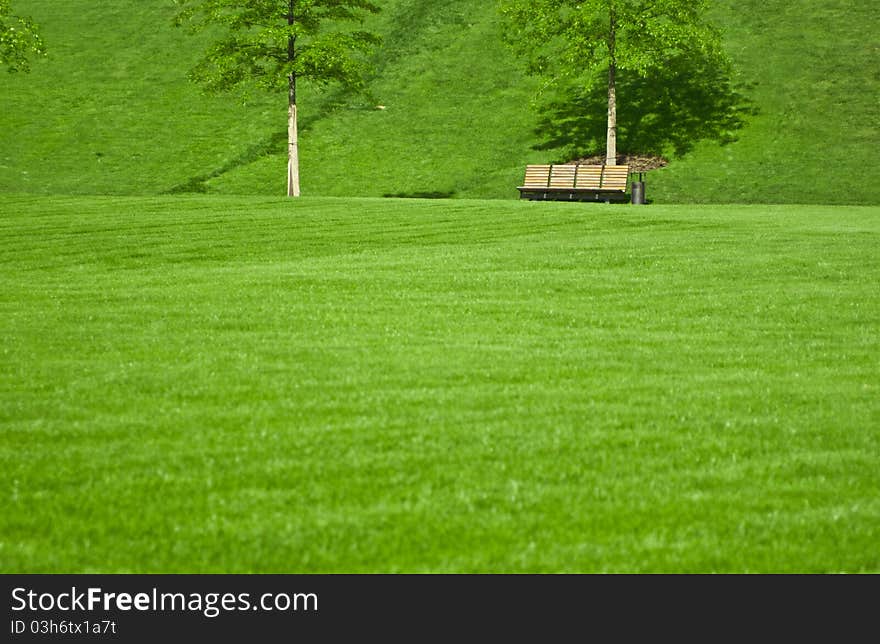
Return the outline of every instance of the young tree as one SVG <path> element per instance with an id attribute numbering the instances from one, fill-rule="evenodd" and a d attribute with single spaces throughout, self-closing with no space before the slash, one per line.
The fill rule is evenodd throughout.
<path id="1" fill-rule="evenodd" d="M 9 72 L 23 71 L 27 73 L 30 69 L 28 55 L 45 55 L 45 47 L 34 22 L 29 18 L 12 15 L 10 0 L 0 0 L 0 66 L 6 66 Z"/>
<path id="2" fill-rule="evenodd" d="M 587 86 L 592 85 L 600 73 L 607 72 L 607 121 L 606 164 L 615 165 L 617 156 L 617 80 L 619 72 L 631 72 L 645 78 L 653 70 L 662 69 L 666 61 L 688 55 L 697 55 L 721 67 L 729 67 L 730 63 L 721 46 L 719 33 L 706 19 L 707 0 L 500 0 L 501 11 L 506 23 L 505 38 L 514 51 L 526 58 L 529 72 L 547 78 L 549 84 L 574 78 L 582 79 Z"/>
<path id="3" fill-rule="evenodd" d="M 191 73 L 191 78 L 200 83 L 210 92 L 230 91 L 249 82 L 269 91 L 286 91 L 288 98 L 288 197 L 300 196 L 297 119 L 297 88 L 299 80 L 307 80 L 319 85 L 337 82 L 349 87 L 359 86 L 365 65 L 360 55 L 379 42 L 378 37 L 366 31 L 342 27 L 342 23 L 360 22 L 369 13 L 377 13 L 380 7 L 368 0 L 176 0 L 181 8 L 175 20 L 178 25 L 189 23 L 196 31 L 215 25 L 224 29 L 222 36 L 212 44 Z"/>

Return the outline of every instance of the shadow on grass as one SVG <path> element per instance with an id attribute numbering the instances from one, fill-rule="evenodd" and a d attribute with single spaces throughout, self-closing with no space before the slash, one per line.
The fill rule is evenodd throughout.
<path id="1" fill-rule="evenodd" d="M 720 69 L 708 60 L 680 57 L 669 61 L 664 67 L 643 78 L 634 75 L 619 74 L 617 88 L 618 149 L 630 153 L 662 156 L 672 153 L 679 157 L 689 153 L 699 141 L 713 140 L 723 145 L 737 141 L 737 132 L 745 126 L 747 117 L 758 114 L 758 109 L 746 93 L 752 86 L 736 84 L 728 70 Z M 563 162 L 605 150 L 607 127 L 607 85 L 598 81 L 589 89 L 570 87 L 558 91 L 551 97 L 544 100 L 540 108 L 543 115 L 536 130 L 541 142 L 533 148 L 539 150 L 561 150 L 564 157 L 556 161 Z"/>
<path id="2" fill-rule="evenodd" d="M 257 143 L 249 147 L 240 154 L 221 166 L 209 172 L 195 176 L 166 190 L 165 194 L 202 193 L 208 192 L 207 181 L 220 176 L 237 168 L 254 162 L 263 157 L 283 152 L 287 142 L 287 129 L 274 133 Z"/>
<path id="3" fill-rule="evenodd" d="M 287 125 L 285 116 L 284 128 L 269 135 L 259 142 L 252 145 L 223 165 L 205 173 L 197 175 L 177 184 L 166 190 L 164 194 L 199 193 L 208 193 L 207 182 L 224 174 L 252 163 L 263 157 L 281 155 L 286 159 L 287 151 Z M 375 101 L 367 90 L 355 90 L 344 88 L 337 88 L 333 90 L 327 90 L 316 103 L 314 115 L 300 118 L 298 125 L 300 135 L 307 133 L 320 121 L 342 110 L 374 110 Z"/>
<path id="4" fill-rule="evenodd" d="M 408 198 L 417 199 L 446 199 L 451 198 L 455 195 L 455 191 L 430 191 L 420 192 L 391 193 L 382 194 L 384 198 L 400 198 L 404 199 Z"/>

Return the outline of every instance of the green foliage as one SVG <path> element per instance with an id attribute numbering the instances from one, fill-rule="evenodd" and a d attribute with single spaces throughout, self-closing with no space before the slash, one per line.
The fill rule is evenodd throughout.
<path id="1" fill-rule="evenodd" d="M 719 33 L 705 18 L 707 0 L 500 0 L 500 8 L 506 22 L 505 39 L 515 51 L 527 59 L 529 71 L 552 78 L 581 77 L 586 73 L 606 70 L 613 59 L 618 69 L 633 71 L 644 77 L 653 69 L 662 68 L 669 58 L 696 55 L 720 65 L 727 64 Z"/>
<path id="2" fill-rule="evenodd" d="M 14 72 L 21 71 L 26 72 L 30 71 L 29 55 L 45 56 L 45 47 L 37 26 L 31 18 L 11 15 L 11 0 L 0 0 L 0 66 L 6 66 L 8 72 Z"/>
<path id="3" fill-rule="evenodd" d="M 617 81 L 618 95 L 626 98 L 618 103 L 618 139 L 625 151 L 660 156 L 680 158 L 692 152 L 703 141 L 726 145 L 736 142 L 750 119 L 760 112 L 751 95 L 754 87 L 743 87 L 727 69 L 717 67 L 705 58 L 683 55 L 668 59 L 662 68 L 654 69 L 646 78 L 635 74 L 625 75 Z M 555 151 L 560 161 L 590 156 L 603 147 L 606 134 L 607 88 L 598 83 L 585 87 L 575 79 L 568 79 L 552 88 L 546 88 L 534 101 L 539 114 L 537 131 L 542 139 L 536 148 Z"/>
<path id="4" fill-rule="evenodd" d="M 291 77 L 310 81 L 319 85 L 338 82 L 351 86 L 359 84 L 366 68 L 364 54 L 380 41 L 377 36 L 367 31 L 331 29 L 328 25 L 362 20 L 365 14 L 379 12 L 379 6 L 367 0 L 176 0 L 181 9 L 174 20 L 177 25 L 189 24 L 196 31 L 213 26 L 223 27 L 225 32 L 207 51 L 192 73 L 192 78 L 213 92 L 228 91 L 251 81 L 268 90 L 287 89 Z"/>
<path id="5" fill-rule="evenodd" d="M 814 206 L 615 206 L 504 201 L 228 197 L 0 197 L 0 487 L 5 495 L 0 520 L 0 567 L 5 573 L 656 572 L 880 572 L 880 385 L 877 368 L 880 351 L 880 208 Z"/>
<path id="6" fill-rule="evenodd" d="M 589 105 L 596 117 L 608 115 L 608 131 L 620 124 L 623 148 L 628 152 L 660 154 L 689 150 L 697 140 L 714 138 L 724 142 L 732 140 L 731 131 L 744 125 L 741 115 L 748 112 L 730 81 L 731 62 L 723 50 L 719 32 L 706 18 L 707 0 L 500 0 L 500 10 L 505 19 L 505 39 L 512 49 L 527 61 L 527 72 L 544 78 L 544 93 L 538 101 L 555 100 L 557 105 L 541 105 L 545 121 L 559 109 L 584 104 L 584 95 L 603 88 L 609 94 L 606 103 Z M 592 135 L 588 138 L 565 137 L 560 143 L 564 148 L 593 153 L 600 149 Z M 666 136 L 641 136 L 637 128 L 626 127 L 635 118 L 653 125 Z M 623 91 L 619 101 L 611 98 L 611 88 L 635 90 L 634 79 L 642 79 L 643 96 Z M 617 117 L 618 107 L 637 103 L 642 112 Z M 653 94 L 661 100 L 654 105 L 644 103 L 643 97 Z M 670 107 L 677 113 L 675 120 L 667 119 Z M 607 155 L 616 155 L 616 148 L 609 143 Z M 551 123 L 550 130 L 571 128 Z M 695 95 L 702 97 L 698 104 L 693 101 Z"/>

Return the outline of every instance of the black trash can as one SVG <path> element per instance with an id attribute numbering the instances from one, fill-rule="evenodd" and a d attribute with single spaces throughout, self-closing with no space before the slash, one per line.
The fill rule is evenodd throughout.
<path id="1" fill-rule="evenodd" d="M 645 198 L 645 183 L 642 181 L 634 181 L 631 185 L 632 198 L 631 200 L 632 204 L 643 205 L 646 203 Z"/>

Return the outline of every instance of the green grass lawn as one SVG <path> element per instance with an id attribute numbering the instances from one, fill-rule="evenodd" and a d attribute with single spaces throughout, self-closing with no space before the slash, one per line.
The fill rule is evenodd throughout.
<path id="1" fill-rule="evenodd" d="M 48 59 L 34 62 L 32 74 L 5 74 L 0 92 L 0 193 L 152 195 L 183 191 L 228 194 L 284 195 L 286 178 L 286 94 L 254 95 L 247 106 L 235 96 L 206 97 L 185 77 L 208 41 L 170 26 L 175 10 L 172 0 L 64 0 L 14 0 L 15 11 L 38 20 L 49 51 Z M 367 24 L 385 39 L 373 58 L 375 73 L 367 79 L 370 98 L 318 91 L 304 84 L 300 90 L 302 187 L 307 196 L 373 197 L 427 195 L 515 200 L 526 164 L 566 161 L 563 149 L 547 145 L 547 131 L 538 129 L 547 111 L 533 102 L 541 82 L 523 75 L 524 65 L 505 48 L 494 0 L 381 0 L 382 13 Z M 878 205 L 878 189 L 871 175 L 880 141 L 880 77 L 877 73 L 879 46 L 875 3 L 858 0 L 745 0 L 713 3 L 713 20 L 723 30 L 725 47 L 737 67 L 736 81 L 757 110 L 735 134 L 739 141 L 723 147 L 710 140 L 647 177 L 647 195 L 658 203 L 801 203 Z M 632 79 L 621 73 L 618 97 L 622 115 L 642 97 L 624 88 Z M 633 120 L 620 119 L 620 152 L 637 152 L 626 139 Z M 665 116 L 649 111 L 642 115 L 652 131 L 668 129 Z M 600 103 L 590 110 L 601 120 L 606 108 Z"/>
<path id="2" fill-rule="evenodd" d="M 875 207 L 771 206 L 617 206 L 464 200 L 245 199 L 229 197 L 83 198 L 0 195 L 0 478 L 4 501 L 0 521 L 0 572 L 880 572 L 880 374 L 880 209 Z"/>

